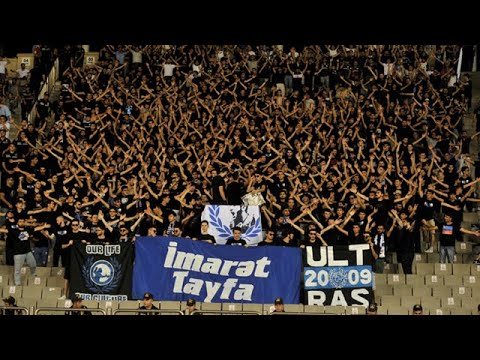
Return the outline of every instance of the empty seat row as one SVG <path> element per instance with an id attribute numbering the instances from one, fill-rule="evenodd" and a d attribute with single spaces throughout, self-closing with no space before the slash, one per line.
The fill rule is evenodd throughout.
<path id="1" fill-rule="evenodd" d="M 0 293 L 2 297 L 12 296 L 17 299 L 21 298 L 42 299 L 48 298 L 57 299 L 62 296 L 63 288 L 59 287 L 51 287 L 29 286 L 4 286 L 0 288 Z"/>
<path id="2" fill-rule="evenodd" d="M 376 296 L 390 295 L 401 296 L 431 296 L 438 297 L 442 296 L 473 297 L 480 297 L 480 287 L 456 286 L 458 285 L 450 286 L 418 286 L 402 285 L 393 286 L 387 285 L 379 285 L 374 291 Z"/>
<path id="3" fill-rule="evenodd" d="M 448 297 L 418 296 L 401 296 L 385 295 L 380 297 L 376 297 L 376 301 L 383 306 L 398 306 L 413 307 L 413 305 L 419 303 L 429 308 L 436 307 L 460 307 L 467 308 L 474 311 L 480 303 L 480 297 L 469 298 L 453 296 Z"/>
<path id="4" fill-rule="evenodd" d="M 21 279 L 22 286 L 29 286 L 52 287 L 63 287 L 65 282 L 63 276 L 34 277 L 27 277 L 24 275 Z M 0 286 L 15 285 L 14 279 L 13 275 L 0 275 Z"/>
<path id="5" fill-rule="evenodd" d="M 36 274 L 38 277 L 61 276 L 63 276 L 65 271 L 63 267 L 37 267 L 36 270 Z M 14 273 L 14 267 L 12 266 L 4 265 L 0 265 L 0 275 L 9 275 Z M 22 267 L 22 271 L 21 269 L 22 274 L 30 275 L 30 271 L 28 267 Z"/>

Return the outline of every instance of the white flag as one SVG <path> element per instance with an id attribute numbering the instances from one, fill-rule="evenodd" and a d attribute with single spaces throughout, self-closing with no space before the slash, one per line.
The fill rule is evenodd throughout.
<path id="1" fill-rule="evenodd" d="M 209 222 L 209 233 L 214 236 L 218 244 L 225 244 L 228 238 L 233 237 L 233 227 L 240 227 L 242 233 L 241 238 L 245 240 L 249 245 L 258 243 L 262 241 L 262 230 L 260 209 L 259 206 L 247 206 L 243 205 L 239 206 L 220 205 L 206 205 L 202 215 L 202 220 L 205 220 Z"/>

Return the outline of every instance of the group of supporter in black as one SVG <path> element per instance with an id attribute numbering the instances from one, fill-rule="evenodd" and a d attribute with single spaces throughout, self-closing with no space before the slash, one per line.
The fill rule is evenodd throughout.
<path id="1" fill-rule="evenodd" d="M 76 241 L 114 243 L 134 240 L 136 236 L 183 236 L 215 242 L 200 218 L 206 204 L 241 205 L 243 196 L 261 194 L 266 203 L 260 207 L 266 240 L 258 245 L 317 246 L 370 243 L 378 271 L 382 270 L 387 251 L 396 251 L 406 273 L 410 272 L 414 251 L 437 251 L 437 231 L 444 235 L 442 214 L 449 214 L 453 221 L 452 237 L 440 236 L 440 245 L 451 246 L 458 237 L 463 212 L 477 209 L 476 190 L 479 175 L 471 172 L 476 159 L 469 156 L 470 141 L 477 141 L 478 132 L 470 137 L 463 128 L 464 116 L 472 109 L 472 84 L 469 76 L 455 77 L 460 46 L 369 45 L 311 46 L 296 47 L 282 46 L 177 45 L 103 46 L 96 64 L 85 66 L 73 57 L 62 63 L 60 98 L 51 104 L 48 95 L 33 125 L 23 121 L 16 140 L 1 143 L 2 176 L 0 205 L 5 217 L 8 265 L 20 249 L 16 227 L 19 219 L 27 219 L 27 239 L 32 242 L 37 265 L 46 266 L 48 250 L 54 243 L 54 266 L 67 263 L 69 247 Z"/>

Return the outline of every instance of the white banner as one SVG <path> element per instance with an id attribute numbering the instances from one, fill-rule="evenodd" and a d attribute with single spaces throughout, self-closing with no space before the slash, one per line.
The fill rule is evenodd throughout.
<path id="1" fill-rule="evenodd" d="M 260 209 L 259 206 L 247 206 L 243 205 L 239 206 L 220 205 L 206 205 L 202 215 L 202 220 L 205 220 L 209 222 L 209 233 L 214 236 L 218 244 L 225 244 L 228 238 L 233 237 L 233 228 L 237 226 L 240 227 L 242 233 L 241 238 L 245 240 L 247 244 L 255 244 L 262 241 L 262 230 Z"/>

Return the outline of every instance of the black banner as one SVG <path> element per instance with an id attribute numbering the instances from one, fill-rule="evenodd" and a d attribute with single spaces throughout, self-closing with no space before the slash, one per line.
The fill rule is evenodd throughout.
<path id="1" fill-rule="evenodd" d="M 87 300 L 125 301 L 131 298 L 132 280 L 132 275 L 134 255 L 133 246 L 131 243 L 124 243 L 112 245 L 108 244 L 102 244 L 88 245 L 81 243 L 75 243 L 71 250 L 70 297 L 76 294 Z"/>
<path id="2" fill-rule="evenodd" d="M 374 274 L 372 271 L 372 263 L 373 259 L 370 248 L 368 244 L 359 244 L 355 245 L 330 247 L 306 247 L 303 252 L 304 276 L 304 303 L 308 305 L 333 306 L 337 305 L 341 306 L 358 305 L 368 306 L 373 299 L 373 292 L 372 288 L 374 279 Z"/>

